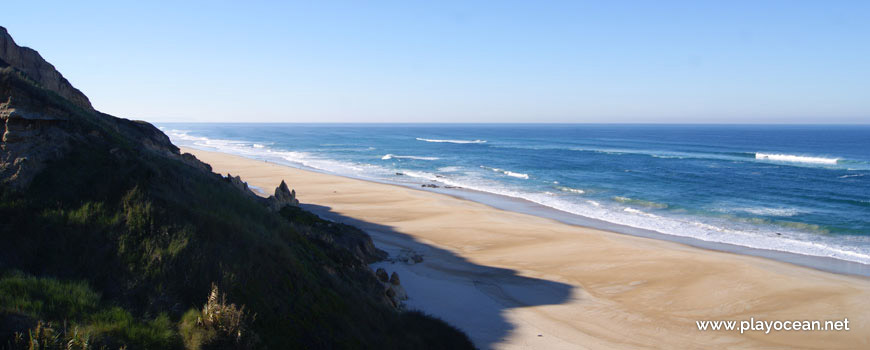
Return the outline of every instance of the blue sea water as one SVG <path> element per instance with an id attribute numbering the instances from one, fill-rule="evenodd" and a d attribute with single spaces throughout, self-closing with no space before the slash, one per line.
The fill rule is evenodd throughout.
<path id="1" fill-rule="evenodd" d="M 435 184 L 518 198 L 575 215 L 670 235 L 720 243 L 870 264 L 870 126 L 596 125 L 508 124 L 491 125 L 401 124 L 172 124 L 157 125 L 178 145 L 207 150 L 214 150 L 342 175 L 408 185 Z"/>

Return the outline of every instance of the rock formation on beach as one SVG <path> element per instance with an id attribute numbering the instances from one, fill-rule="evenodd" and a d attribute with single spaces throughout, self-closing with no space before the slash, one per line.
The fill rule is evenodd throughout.
<path id="1" fill-rule="evenodd" d="M 396 256 L 390 259 L 390 261 L 395 262 L 402 262 L 406 264 L 415 264 L 422 263 L 424 259 L 423 260 L 423 255 L 419 253 L 412 250 L 406 249 L 402 249 Z"/>
<path id="2" fill-rule="evenodd" d="M 295 190 L 290 190 L 285 181 L 282 180 L 279 186 L 275 189 L 275 193 L 268 198 L 269 205 L 272 210 L 277 211 L 286 206 L 298 207 L 300 202 L 296 198 Z"/>
<path id="3" fill-rule="evenodd" d="M 378 268 L 374 273 L 383 286 L 385 295 L 396 308 L 403 308 L 403 301 L 408 299 L 408 296 L 400 281 L 398 274 L 394 272 L 388 277 L 386 271 L 382 268 Z"/>

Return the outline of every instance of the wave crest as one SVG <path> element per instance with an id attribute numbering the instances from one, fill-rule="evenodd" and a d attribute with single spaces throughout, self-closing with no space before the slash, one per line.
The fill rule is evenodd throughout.
<path id="1" fill-rule="evenodd" d="M 385 154 L 381 159 L 383 160 L 398 159 L 403 159 L 424 160 L 437 160 L 441 158 L 435 157 L 431 157 L 409 156 L 405 156 L 389 154 Z"/>
<path id="2" fill-rule="evenodd" d="M 796 208 L 784 208 L 762 207 L 745 207 L 741 208 L 736 208 L 732 211 L 737 211 L 763 216 L 768 216 L 789 217 L 797 215 L 804 212 Z"/>
<path id="3" fill-rule="evenodd" d="M 421 141 L 436 143 L 444 143 L 467 144 L 480 144 L 488 142 L 485 140 L 462 140 L 440 139 L 434 139 L 416 138 L 416 140 Z"/>
<path id="4" fill-rule="evenodd" d="M 585 191 L 581 189 L 578 189 L 565 186 L 557 186 L 558 189 L 564 192 L 566 192 L 578 194 L 585 194 Z"/>
<path id="5" fill-rule="evenodd" d="M 838 158 L 834 158 L 814 157 L 804 156 L 785 154 L 777 154 L 756 152 L 755 154 L 755 158 L 761 160 L 768 160 L 788 162 L 804 163 L 821 164 L 828 164 L 835 165 L 839 160 Z"/>
<path id="6" fill-rule="evenodd" d="M 481 168 L 490 170 L 496 172 L 501 173 L 508 176 L 524 179 L 529 179 L 529 175 L 527 174 L 514 172 L 498 168 L 493 168 L 484 166 L 480 166 Z"/>
<path id="7" fill-rule="evenodd" d="M 668 205 L 664 203 L 660 203 L 656 202 L 637 199 L 630 198 L 621 196 L 616 196 L 611 199 L 620 203 L 634 205 L 651 208 L 659 209 L 663 209 L 668 208 Z"/>

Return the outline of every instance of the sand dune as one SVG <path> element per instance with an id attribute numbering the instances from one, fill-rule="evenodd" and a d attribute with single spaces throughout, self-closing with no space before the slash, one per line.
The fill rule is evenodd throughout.
<path id="1" fill-rule="evenodd" d="M 839 275 L 760 258 L 706 250 L 683 245 L 564 224 L 539 217 L 495 209 L 488 206 L 436 193 L 312 172 L 219 153 L 184 149 L 213 166 L 215 172 L 233 174 L 262 189 L 272 189 L 284 178 L 307 208 L 329 218 L 356 224 L 371 234 L 378 246 L 397 256 L 404 250 L 423 254 L 424 262 L 417 264 L 383 262 L 376 265 L 399 273 L 410 297 L 407 304 L 444 319 L 468 332 L 479 347 L 500 349 L 737 348 L 791 349 L 798 348 L 833 349 L 870 349 L 870 279 Z M 776 332 L 698 331 L 696 320 L 747 320 L 751 318 L 758 320 L 850 320 L 851 331 L 782 331 Z"/>

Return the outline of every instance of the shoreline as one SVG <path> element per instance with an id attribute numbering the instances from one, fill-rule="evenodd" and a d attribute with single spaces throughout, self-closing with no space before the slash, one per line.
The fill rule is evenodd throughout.
<path id="1" fill-rule="evenodd" d="M 702 240 L 698 238 L 674 235 L 659 232 L 600 220 L 564 211 L 543 205 L 524 199 L 477 191 L 469 189 L 442 189 L 421 188 L 420 190 L 448 195 L 459 199 L 477 202 L 497 209 L 531 215 L 554 220 L 569 225 L 605 231 L 614 234 L 634 236 L 676 243 L 706 250 L 758 257 L 837 274 L 865 277 L 870 277 L 870 265 L 834 258 L 800 254 L 786 251 L 748 247 L 735 244 Z M 415 190 L 414 186 L 405 186 Z M 488 197 L 493 199 L 484 199 Z"/>
<path id="2" fill-rule="evenodd" d="M 699 238 L 665 233 L 603 220 L 565 211 L 524 198 L 488 192 L 468 188 L 440 185 L 436 187 L 419 187 L 420 184 L 336 173 L 303 165 L 290 164 L 264 158 L 256 158 L 213 150 L 205 150 L 183 145 L 182 149 L 227 154 L 255 160 L 260 160 L 305 171 L 375 183 L 446 195 L 459 199 L 480 203 L 496 209 L 556 220 L 564 224 L 605 231 L 612 233 L 653 239 L 676 243 L 707 250 L 759 257 L 838 274 L 870 277 L 870 265 L 831 257 L 803 254 L 790 251 L 754 247 L 725 242 L 704 240 Z M 259 188 L 261 194 L 269 195 Z"/>
<path id="3" fill-rule="evenodd" d="M 555 219 L 511 211 L 444 193 L 327 174 L 210 151 L 181 148 L 211 165 L 216 173 L 239 175 L 251 185 L 264 189 L 274 188 L 277 178 L 285 178 L 312 211 L 329 218 L 358 225 L 371 234 L 377 246 L 396 254 L 400 249 L 425 250 L 426 262 L 412 265 L 383 263 L 387 269 L 399 270 L 412 301 L 408 304 L 440 317 L 467 331 L 481 348 L 563 347 L 582 346 L 615 348 L 659 344 L 685 348 L 709 344 L 739 347 L 790 347 L 847 348 L 866 343 L 870 315 L 861 314 L 870 307 L 870 279 L 835 274 L 765 258 L 693 247 L 680 242 L 635 236 L 565 223 Z M 831 319 L 848 317 L 855 326 L 849 333 L 819 332 L 738 335 L 726 332 L 699 332 L 692 320 L 749 319 Z M 482 308 L 500 316 L 476 322 L 464 319 L 462 307 L 446 307 L 452 300 L 429 295 L 444 288 L 461 291 Z M 504 319 L 511 330 L 498 334 L 488 333 L 486 328 Z M 632 340 L 620 338 L 620 330 L 638 334 Z M 435 298 L 437 306 L 425 301 Z"/>

